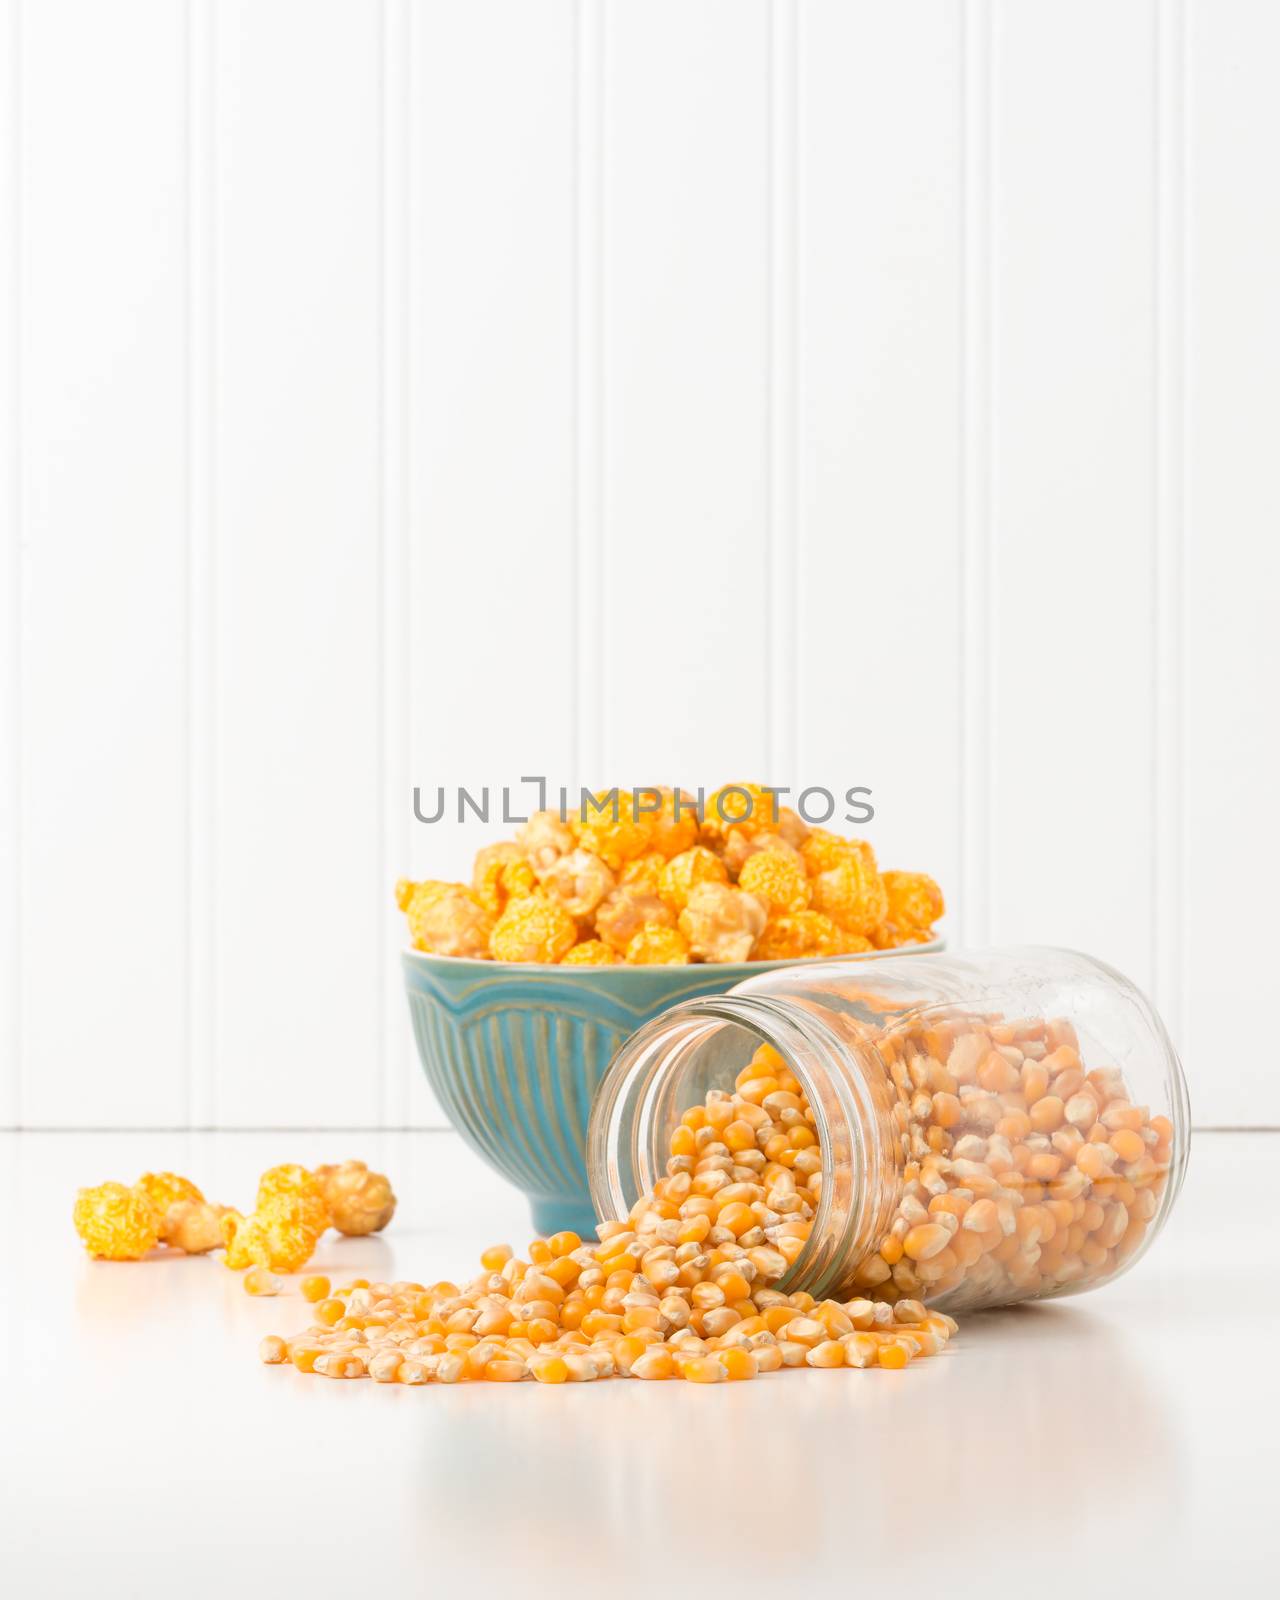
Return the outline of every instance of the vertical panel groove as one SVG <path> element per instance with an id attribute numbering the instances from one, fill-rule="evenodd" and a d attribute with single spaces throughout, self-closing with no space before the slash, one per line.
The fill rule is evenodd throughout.
<path id="1" fill-rule="evenodd" d="M 406 1058 L 405 1006 L 399 968 L 400 919 L 392 914 L 391 884 L 408 870 L 410 843 L 408 753 L 410 745 L 409 527 L 407 513 L 407 350 L 409 109 L 411 102 L 412 54 L 408 43 L 409 11 L 405 0 L 382 0 L 380 195 L 381 254 L 379 336 L 381 375 L 378 436 L 380 469 L 378 534 L 379 584 L 379 712 L 380 818 L 379 881 L 374 887 L 380 942 L 381 1023 L 378 1056 L 380 1115 L 385 1126 L 404 1127 L 409 1121 L 410 1064 Z"/>
<path id="2" fill-rule="evenodd" d="M 1154 312 L 1153 470 L 1154 476 L 1153 598 L 1153 705 L 1151 959 L 1156 1001 L 1180 1042 L 1185 1039 L 1184 942 L 1183 673 L 1184 538 L 1185 252 L 1185 122 L 1186 22 L 1183 0 L 1156 0 L 1155 35 Z"/>
<path id="3" fill-rule="evenodd" d="M 796 300 L 798 118 L 797 97 L 797 13 L 795 0 L 771 0 L 769 37 L 768 306 L 768 511 L 766 527 L 766 642 L 767 682 L 765 760 L 769 783 L 796 783 L 796 714 L 798 699 L 796 660 L 796 555 L 797 543 L 796 468 L 797 455 Z"/>
<path id="4" fill-rule="evenodd" d="M 574 19 L 574 170 L 573 174 L 574 256 L 573 311 L 574 344 L 573 433 L 574 484 L 573 517 L 574 570 L 572 576 L 575 631 L 572 665 L 573 697 L 570 783 L 618 781 L 618 773 L 605 778 L 604 708 L 607 686 L 601 625 L 605 579 L 604 499 L 604 352 L 603 329 L 604 259 L 604 60 L 606 17 L 602 0 L 576 0 Z M 639 773 L 622 781 L 652 781 Z"/>
<path id="5" fill-rule="evenodd" d="M 960 630 L 959 712 L 962 731 L 960 750 L 960 942 L 985 943 L 991 933 L 991 775 L 993 750 L 991 601 L 994 576 L 991 503 L 994 441 L 992 335 L 993 279 L 991 245 L 993 16 L 989 0 L 964 0 L 961 117 L 962 316 Z"/>
<path id="6" fill-rule="evenodd" d="M 214 915 L 216 807 L 213 794 L 215 771 L 215 620 L 213 474 L 215 241 L 214 236 L 214 14 L 212 0 L 189 0 L 186 15 L 186 305 L 185 309 L 186 437 L 186 786 L 186 941 L 187 1125 L 202 1127 L 216 1125 L 216 999 Z"/>
<path id="7" fill-rule="evenodd" d="M 23 814 L 22 708 L 23 659 L 22 355 L 22 200 L 21 152 L 22 140 L 22 0 L 12 0 L 6 29 L 4 70 L 10 110 L 4 203 L 9 244 L 5 269 L 5 321 L 0 368 L 6 372 L 3 408 L 7 423 L 3 495 L 8 524 L 3 561 L 3 613 L 8 633 L 0 706 L 0 759 L 4 760 L 5 809 L 8 818 L 0 844 L 0 917 L 0 952 L 6 996 L 0 1052 L 0 1126 L 19 1127 L 22 1122 L 22 836 Z"/>
<path id="8" fill-rule="evenodd" d="M 382 393 L 379 312 L 381 277 L 379 191 L 383 41 L 381 7 L 338 2 L 302 7 L 293 0 L 218 0 L 216 40 L 216 282 L 217 873 L 218 1109 L 223 1122 L 288 1121 L 302 1091 L 315 1121 L 377 1126 L 383 1115 L 377 1065 L 384 1014 L 384 922 L 373 901 L 383 864 L 380 728 L 381 594 L 377 529 L 382 476 L 378 424 Z M 262 904 L 264 883 L 298 928 L 315 931 L 284 940 Z M 296 1004 L 302 993 L 325 996 L 325 1004 Z"/>

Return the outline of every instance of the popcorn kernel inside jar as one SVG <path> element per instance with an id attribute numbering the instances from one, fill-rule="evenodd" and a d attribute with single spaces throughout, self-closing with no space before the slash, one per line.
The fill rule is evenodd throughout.
<path id="1" fill-rule="evenodd" d="M 1102 1281 L 1122 1268 L 1140 1247 L 1161 1206 L 1172 1163 L 1174 1130 L 1170 1119 L 1136 1103 L 1120 1069 L 1086 1061 L 1075 1026 L 1067 1018 L 1007 1018 L 957 1014 L 907 1018 L 877 1041 L 892 1084 L 902 1157 L 902 1194 L 889 1230 L 854 1270 L 854 1283 L 885 1298 L 915 1294 L 954 1309 L 1057 1293 Z"/>

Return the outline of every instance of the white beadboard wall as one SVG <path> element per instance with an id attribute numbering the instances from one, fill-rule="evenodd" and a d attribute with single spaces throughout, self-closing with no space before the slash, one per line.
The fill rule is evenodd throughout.
<path id="1" fill-rule="evenodd" d="M 1065 942 L 1106 956 L 1152 991 L 1184 1051 L 1199 1125 L 1280 1124 L 1280 1074 L 1220 1013 L 1273 992 L 1275 706 L 1280 687 L 1280 387 L 1279 7 L 1248 0 L 411 0 L 0 0 L 0 1124 L 7 1126 L 418 1126 L 440 1121 L 411 1055 L 389 888 L 401 872 L 462 871 L 486 829 L 413 823 L 411 788 L 517 780 L 871 785 L 882 860 L 932 869 L 948 890 L 950 940 Z"/>

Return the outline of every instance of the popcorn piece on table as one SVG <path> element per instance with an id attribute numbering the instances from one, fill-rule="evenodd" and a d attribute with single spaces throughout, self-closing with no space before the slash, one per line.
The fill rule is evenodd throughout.
<path id="1" fill-rule="evenodd" d="M 134 1186 L 135 1192 L 139 1193 L 151 1206 L 161 1224 L 161 1238 L 164 1238 L 163 1220 L 172 1205 L 178 1202 L 199 1202 L 204 1200 L 204 1196 L 197 1186 L 189 1180 L 173 1172 L 164 1171 L 157 1173 L 144 1173 Z"/>
<path id="2" fill-rule="evenodd" d="M 321 1186 L 331 1224 L 346 1236 L 361 1236 L 381 1231 L 393 1217 L 397 1200 L 386 1176 L 370 1170 L 363 1161 L 350 1160 L 334 1165 L 324 1165 L 315 1169 L 314 1177 Z"/>
<path id="3" fill-rule="evenodd" d="M 222 1218 L 225 1247 L 225 1265 L 232 1270 L 241 1270 L 254 1265 L 265 1267 L 276 1273 L 295 1273 L 311 1258 L 320 1234 L 311 1226 L 314 1213 L 304 1200 L 289 1194 L 277 1194 L 246 1219 L 233 1211 Z"/>
<path id="4" fill-rule="evenodd" d="M 150 1201 L 142 1193 L 116 1182 L 80 1189 L 73 1210 L 73 1221 L 76 1231 L 89 1254 L 100 1259 L 121 1261 L 142 1259 L 159 1241 L 159 1220 Z"/>
<path id="5" fill-rule="evenodd" d="M 164 1244 L 189 1254 L 203 1254 L 224 1245 L 222 1218 L 231 1213 L 231 1208 L 201 1200 L 175 1202 L 167 1211 L 161 1234 Z"/>
<path id="6" fill-rule="evenodd" d="M 281 1196 L 291 1197 L 299 1203 L 302 1218 L 318 1237 L 331 1224 L 324 1185 L 317 1175 L 299 1164 L 282 1164 L 270 1168 L 261 1175 L 256 1198 L 257 1209 L 261 1210 L 273 1200 Z"/>

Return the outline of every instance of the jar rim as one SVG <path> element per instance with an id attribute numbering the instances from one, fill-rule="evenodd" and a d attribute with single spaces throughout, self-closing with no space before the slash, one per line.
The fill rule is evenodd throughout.
<path id="1" fill-rule="evenodd" d="M 603 1220 L 624 1220 L 635 1202 L 664 1172 L 636 1170 L 636 1157 L 650 1146 L 652 1104 L 663 1075 L 679 1068 L 684 1057 L 673 1050 L 677 1030 L 690 1029 L 683 1040 L 690 1045 L 716 1031 L 718 1023 L 735 1026 L 778 1051 L 801 1084 L 810 1107 L 814 1109 L 824 1179 L 804 1249 L 772 1287 L 784 1293 L 804 1286 L 818 1299 L 838 1274 L 849 1236 L 860 1226 L 869 1199 L 867 1174 L 878 1169 L 880 1124 L 871 1105 L 859 1099 L 863 1076 L 840 1071 L 839 1053 L 850 1049 L 819 1016 L 791 1000 L 732 992 L 684 1001 L 638 1029 L 621 1047 L 597 1093 L 588 1128 L 588 1174 L 594 1208 Z M 848 1202 L 837 1200 L 837 1140 L 842 1136 L 848 1151 Z M 633 1115 L 629 1149 L 624 1150 L 624 1119 Z M 631 1185 L 624 1183 L 619 1155 L 631 1165 Z"/>

